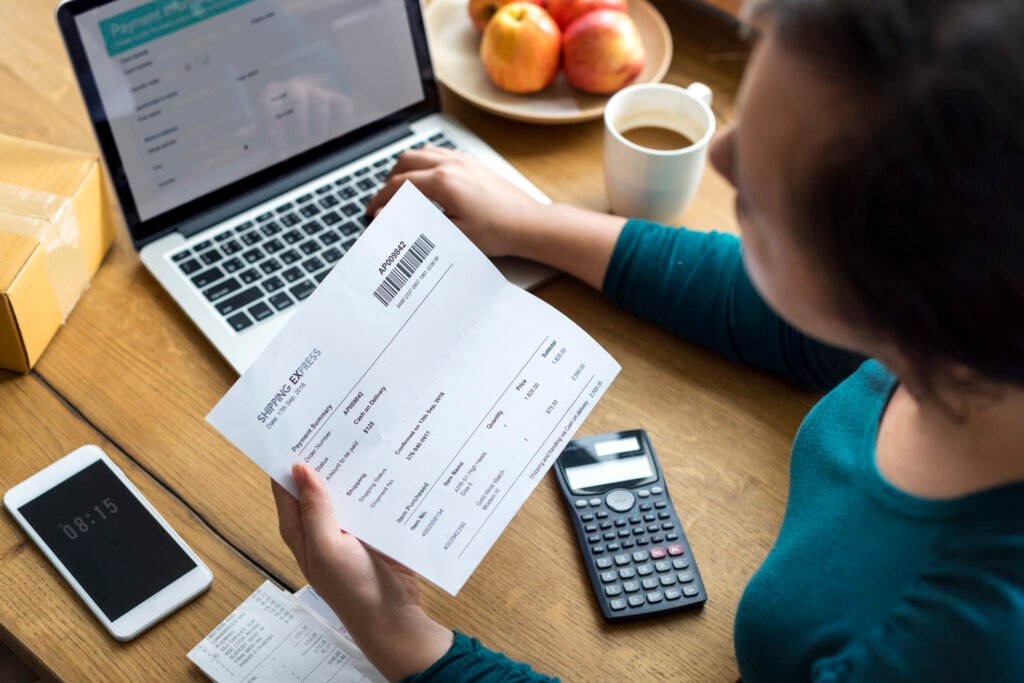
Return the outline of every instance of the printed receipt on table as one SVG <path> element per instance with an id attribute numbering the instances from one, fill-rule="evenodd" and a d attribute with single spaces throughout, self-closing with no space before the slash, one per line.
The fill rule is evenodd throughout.
<path id="1" fill-rule="evenodd" d="M 601 346 L 557 310 L 505 280 L 489 259 L 413 186 L 407 182 L 287 325 L 207 416 L 211 423 L 281 485 L 296 493 L 289 470 L 294 462 L 306 462 L 326 480 L 340 527 L 454 595 L 458 592 L 606 390 L 621 368 Z"/>

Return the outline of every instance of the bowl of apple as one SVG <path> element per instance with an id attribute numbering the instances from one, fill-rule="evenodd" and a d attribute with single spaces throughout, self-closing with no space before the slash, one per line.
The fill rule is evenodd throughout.
<path id="1" fill-rule="evenodd" d="M 556 124 L 599 119 L 611 94 L 630 84 L 660 81 L 667 73 L 672 56 L 672 37 L 661 15 L 647 0 L 430 0 L 425 15 L 434 69 L 438 81 L 472 104 L 503 117 L 533 123 Z"/>

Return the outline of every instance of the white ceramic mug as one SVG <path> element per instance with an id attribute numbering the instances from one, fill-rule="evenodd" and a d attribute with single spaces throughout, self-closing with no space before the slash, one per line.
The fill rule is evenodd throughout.
<path id="1" fill-rule="evenodd" d="M 708 144 L 714 134 L 716 121 L 711 109 L 712 93 L 709 86 L 696 82 L 686 88 L 665 84 L 637 84 L 621 90 L 610 99 L 605 108 L 604 173 L 606 190 L 612 213 L 627 217 L 643 218 L 671 225 L 678 218 L 694 195 L 704 169 Z M 656 150 L 640 146 L 623 137 L 622 131 L 648 126 L 666 128 L 695 141 L 689 146 L 672 150 Z"/>

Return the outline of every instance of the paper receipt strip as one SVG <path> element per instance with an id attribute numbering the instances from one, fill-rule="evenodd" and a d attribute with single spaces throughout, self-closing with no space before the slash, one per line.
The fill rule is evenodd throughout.
<path id="1" fill-rule="evenodd" d="M 620 366 L 591 338 L 557 310 L 506 281 L 488 259 L 408 182 L 258 359 L 210 413 L 207 419 L 273 478 L 294 492 L 289 470 L 293 462 L 306 462 L 326 479 L 340 526 L 455 595 L 617 375 Z"/>

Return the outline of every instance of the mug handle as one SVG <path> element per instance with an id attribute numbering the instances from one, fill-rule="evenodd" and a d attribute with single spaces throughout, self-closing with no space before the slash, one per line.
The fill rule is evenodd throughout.
<path id="1" fill-rule="evenodd" d="M 713 97 L 712 90 L 705 84 L 698 82 L 694 82 L 687 87 L 686 91 L 693 96 L 703 102 L 709 107 L 712 105 Z"/>

